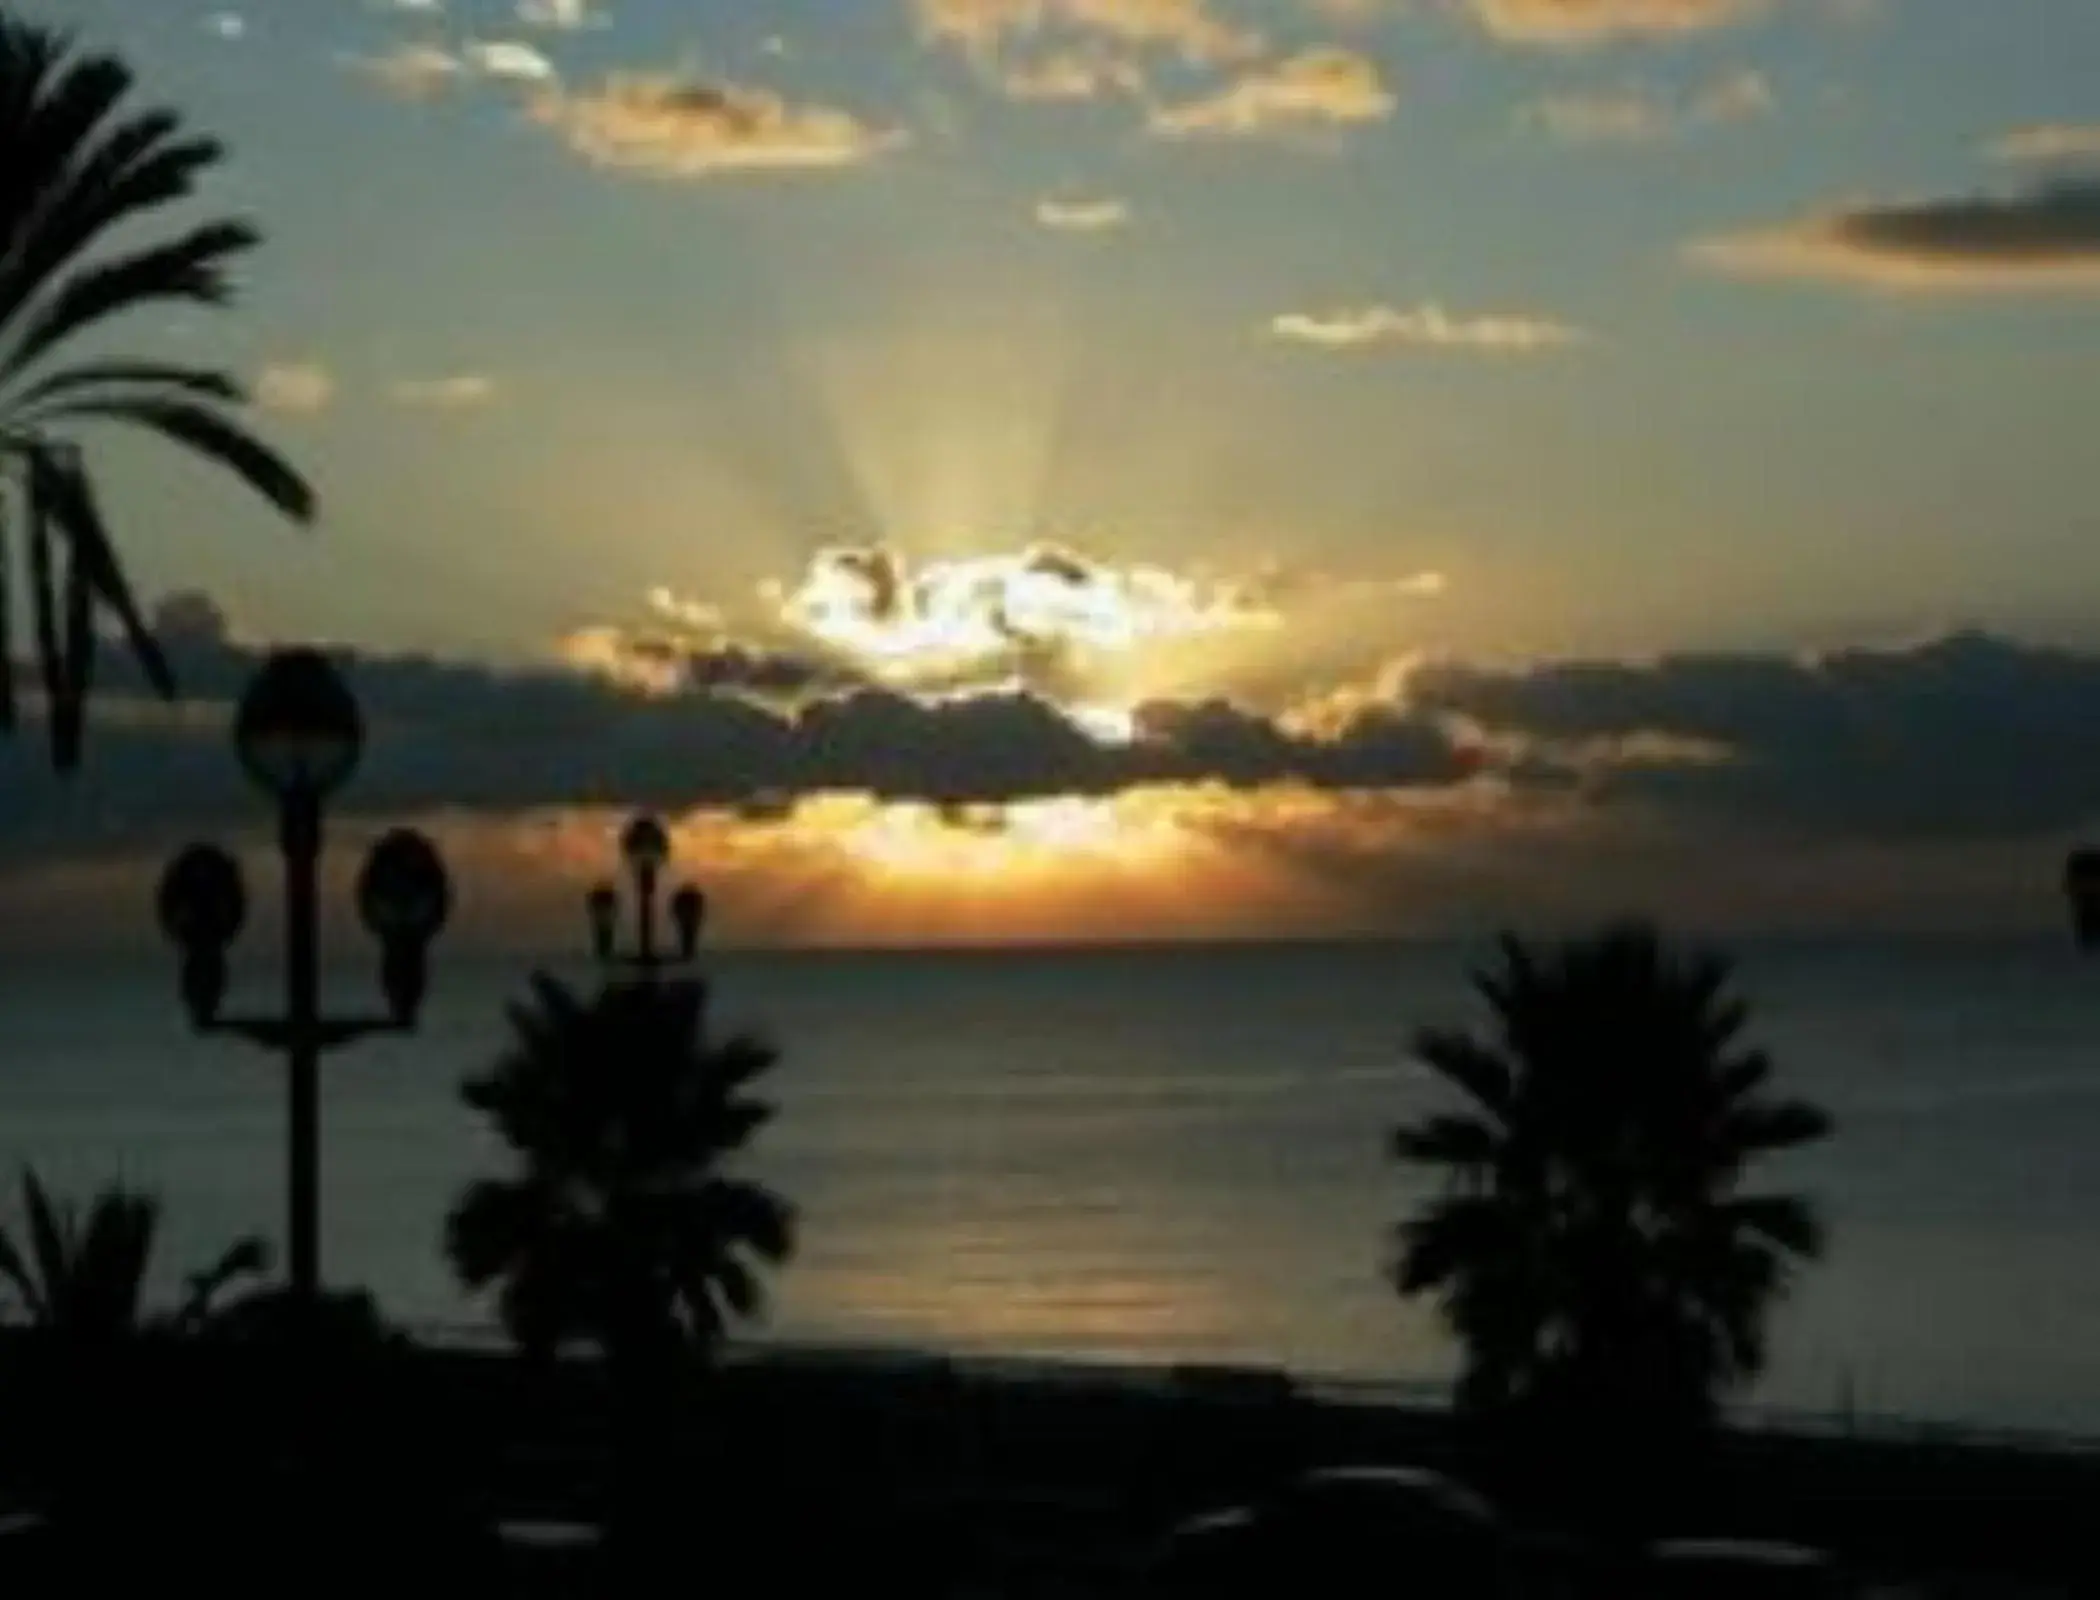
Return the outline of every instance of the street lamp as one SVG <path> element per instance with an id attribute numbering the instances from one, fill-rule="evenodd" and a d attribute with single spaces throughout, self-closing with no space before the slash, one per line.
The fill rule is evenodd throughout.
<path id="1" fill-rule="evenodd" d="M 618 949 L 619 890 L 612 883 L 597 885 L 585 898 L 595 956 L 605 965 L 630 969 L 649 977 L 670 966 L 688 964 L 695 961 L 707 903 L 701 891 L 688 883 L 671 895 L 668 907 L 675 941 L 668 953 L 659 946 L 657 922 L 660 882 L 673 850 L 670 834 L 659 818 L 646 814 L 634 818 L 620 834 L 620 853 L 635 887 L 636 935 L 632 950 Z"/>
<path id="2" fill-rule="evenodd" d="M 362 722 L 356 702 L 324 655 L 302 649 L 275 653 L 266 660 L 240 703 L 233 732 L 243 769 L 276 804 L 285 888 L 286 1005 L 281 1016 L 221 1016 L 227 981 L 227 953 L 245 921 L 246 896 L 237 862 L 215 845 L 191 845 L 171 861 L 159 885 L 158 910 L 161 928 L 182 953 L 181 992 L 193 1024 L 200 1032 L 232 1035 L 285 1055 L 289 1071 L 288 1256 L 293 1293 L 310 1304 L 319 1289 L 318 1063 L 322 1054 L 372 1034 L 408 1031 L 416 1024 L 426 987 L 428 949 L 450 914 L 451 891 L 442 862 L 430 841 L 409 830 L 393 832 L 372 848 L 357 883 L 359 917 L 382 946 L 381 986 L 389 1007 L 383 1017 L 332 1019 L 320 1015 L 317 892 L 324 801 L 351 777 L 362 749 Z"/>

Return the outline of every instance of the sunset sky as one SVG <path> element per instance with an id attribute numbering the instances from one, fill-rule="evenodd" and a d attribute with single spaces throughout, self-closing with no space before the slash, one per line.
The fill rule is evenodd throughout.
<path id="1" fill-rule="evenodd" d="M 315 476 L 320 528 L 288 531 L 212 476 L 124 440 L 101 455 L 118 534 L 165 615 L 194 705 L 175 716 L 108 702 L 71 790 L 43 775 L 33 739 L 0 754 L 0 868 L 19 907 L 125 903 L 171 841 L 253 826 L 216 716 L 265 642 L 317 638 L 350 647 L 374 724 L 357 825 L 413 816 L 443 832 L 482 933 L 542 928 L 606 859 L 610 804 L 663 805 L 737 939 L 832 942 L 1428 932 L 1643 909 L 1722 928 L 2032 927 L 2053 919 L 2057 853 L 2100 808 L 2100 10 L 2086 0 L 143 0 L 51 0 L 26 8 L 126 54 L 148 86 L 235 149 L 213 201 L 260 218 L 271 238 L 237 313 L 132 329 L 132 344 L 225 361 L 251 379 L 265 431 Z"/>

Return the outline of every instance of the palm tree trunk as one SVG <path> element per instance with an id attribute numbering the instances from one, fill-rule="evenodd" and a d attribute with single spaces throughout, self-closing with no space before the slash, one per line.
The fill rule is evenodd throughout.
<path id="1" fill-rule="evenodd" d="M 630 1329 L 608 1343 L 607 1366 L 612 1414 L 611 1494 L 605 1521 L 606 1546 L 616 1593 L 641 1593 L 658 1588 L 673 1518 L 676 1361 L 674 1340 L 650 1318 L 638 1318 Z"/>

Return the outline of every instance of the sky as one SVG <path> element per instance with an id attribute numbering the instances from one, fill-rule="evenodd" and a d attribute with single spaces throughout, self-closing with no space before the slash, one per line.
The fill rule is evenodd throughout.
<path id="1" fill-rule="evenodd" d="M 224 362 L 251 382 L 260 426 L 321 488 L 319 527 L 295 532 L 204 471 L 115 439 L 94 454 L 133 572 L 164 607 L 190 703 L 156 713 L 118 678 L 72 785 L 43 775 L 33 739 L 0 754 L 0 890 L 47 927 L 101 939 L 179 836 L 257 834 L 224 746 L 224 708 L 271 641 L 340 645 L 373 719 L 366 771 L 342 800 L 353 835 L 410 819 L 443 837 L 481 937 L 565 928 L 626 804 L 663 807 L 730 940 L 792 944 L 1417 934 L 1645 912 L 1715 930 L 2009 929 L 2054 923 L 2056 862 L 2100 806 L 2100 526 L 2089 465 L 2100 372 L 2100 16 L 2088 0 L 503 0 L 53 0 L 27 13 L 66 22 L 234 152 L 208 203 L 258 218 L 270 236 L 235 311 L 128 328 L 131 344 Z"/>

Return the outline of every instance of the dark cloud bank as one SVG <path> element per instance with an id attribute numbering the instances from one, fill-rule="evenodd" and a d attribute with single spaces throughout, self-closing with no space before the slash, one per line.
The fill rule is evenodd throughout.
<path id="1" fill-rule="evenodd" d="M 1912 647 L 1795 658 L 1774 654 L 1682 655 L 1645 663 L 1562 663 L 1500 671 L 1447 663 L 1415 672 L 1404 704 L 1374 705 L 1318 736 L 1221 702 L 1159 704 L 1143 710 L 1135 742 L 1102 742 L 1033 695 L 1015 693 L 928 703 L 863 686 L 781 711 L 721 690 L 734 671 L 653 698 L 566 671 L 503 671 L 434 659 L 344 655 L 345 668 L 367 710 L 369 750 L 343 808 L 368 815 L 447 809 L 500 815 L 575 804 L 712 805 L 766 812 L 804 794 L 842 789 L 943 804 L 1113 792 L 1145 784 L 1217 782 L 1248 788 L 1290 781 L 1328 790 L 1444 792 L 1484 777 L 1517 787 L 1583 788 L 1600 806 L 1640 807 L 1694 827 L 1763 829 L 1869 838 L 2007 839 L 2063 831 L 2100 812 L 2100 657 L 1967 633 Z M 68 787 L 48 775 L 34 729 L 0 747 L 0 848 L 13 856 L 255 821 L 259 810 L 226 752 L 224 707 L 254 667 L 254 653 L 227 640 L 211 610 L 187 599 L 162 612 L 190 705 L 183 715 L 135 706 L 119 673 L 91 729 L 87 770 Z"/>
<path id="2" fill-rule="evenodd" d="M 728 651 L 689 672 L 684 692 L 653 696 L 568 671 L 504 671 L 432 659 L 342 654 L 339 659 L 366 712 L 366 760 L 338 806 L 371 815 L 441 808 L 497 813 L 593 803 L 769 808 L 800 795 L 843 790 L 944 804 L 1111 793 L 1139 785 L 1214 780 L 1246 785 L 1296 780 L 1326 787 L 1408 788 L 1459 783 L 1474 760 L 1443 722 L 1372 707 L 1331 740 L 1293 736 L 1262 717 L 1216 702 L 1147 708 L 1142 737 L 1126 745 L 1096 739 L 1034 694 L 989 694 L 931 702 L 857 686 L 785 711 L 724 690 L 804 683 L 796 662 Z M 68 786 L 44 773 L 43 751 L 33 735 L 0 747 L 0 841 L 53 840 L 84 831 L 105 837 L 254 815 L 255 806 L 226 750 L 225 708 L 255 668 L 256 653 L 229 641 L 210 610 L 187 598 L 160 615 L 190 715 L 140 708 L 127 697 L 139 687 L 115 669 L 91 726 L 87 769 Z"/>

